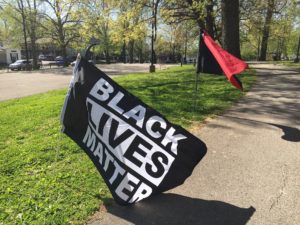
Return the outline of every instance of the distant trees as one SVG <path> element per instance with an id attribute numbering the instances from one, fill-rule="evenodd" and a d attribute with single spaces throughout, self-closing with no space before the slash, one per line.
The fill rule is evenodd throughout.
<path id="1" fill-rule="evenodd" d="M 150 12 L 147 11 L 147 6 L 142 2 L 138 4 L 131 1 L 119 1 L 115 6 L 119 9 L 117 13 L 118 17 L 113 24 L 113 29 L 112 36 L 114 44 L 120 43 L 121 58 L 120 56 L 121 61 L 125 63 L 127 62 L 132 63 L 136 61 L 143 62 L 150 57 L 145 55 L 146 52 L 149 53 L 149 45 L 147 45 L 147 36 L 150 35 L 150 31 L 147 30 L 150 20 Z"/>
<path id="2" fill-rule="evenodd" d="M 270 59 L 278 60 L 282 57 L 286 58 L 294 54 L 292 46 L 294 46 L 296 41 L 294 36 L 299 32 L 299 25 L 297 25 L 297 17 L 299 17 L 299 7 L 294 0 L 265 0 L 261 1 L 257 0 L 242 0 L 240 9 L 241 11 L 241 28 L 242 54 L 248 58 L 253 59 L 257 59 L 263 61 Z"/>
<path id="3" fill-rule="evenodd" d="M 112 19 L 112 2 L 103 0 L 85 0 L 80 2 L 81 3 L 79 8 L 77 12 L 81 17 L 82 22 L 81 23 L 81 27 L 77 26 L 77 29 L 80 33 L 81 38 L 85 41 L 82 43 L 86 46 L 79 45 L 83 48 L 86 48 L 89 43 L 91 39 L 95 39 L 99 40 L 101 44 L 98 50 L 105 59 L 107 63 L 110 63 L 110 59 L 114 48 L 113 48 L 111 40 L 111 34 L 112 30 L 111 27 L 113 22 Z"/>
<path id="4" fill-rule="evenodd" d="M 24 45 L 26 59 L 29 59 L 29 46 L 31 51 L 31 56 L 33 60 L 33 67 L 37 69 L 37 55 L 36 48 L 37 32 L 38 26 L 39 20 L 38 22 L 37 4 L 37 0 L 13 0 L 9 1 L 1 1 L 3 17 L 7 19 L 8 24 L 5 25 L 12 26 L 10 30 L 12 33 L 9 35 L 18 35 L 18 32 L 12 32 L 14 30 L 15 31 L 19 30 L 21 28 L 22 32 L 21 33 L 23 37 L 22 41 L 15 37 L 19 43 L 21 41 Z"/>
<path id="5" fill-rule="evenodd" d="M 197 51 L 197 40 L 200 28 L 205 28 L 213 38 L 222 44 L 224 48 L 236 56 L 251 59 L 265 60 L 294 54 L 300 33 L 299 17 L 300 11 L 296 0 L 127 0 L 121 1 L 111 0 L 0 0 L 0 38 L 5 42 L 22 47 L 26 56 L 33 58 L 34 66 L 37 62 L 37 56 L 41 53 L 37 43 L 40 38 L 48 38 L 55 45 L 59 47 L 61 56 L 67 57 L 69 48 L 79 51 L 87 47 L 91 39 L 96 39 L 100 41 L 100 45 L 95 48 L 95 55 L 109 63 L 113 59 L 131 63 L 149 61 L 151 57 L 151 41 L 153 36 L 153 47 L 158 58 L 171 61 L 178 61 L 182 59 L 186 59 L 188 55 L 195 55 Z"/>
<path id="6" fill-rule="evenodd" d="M 40 14 L 43 18 L 45 22 L 40 25 L 42 26 L 44 35 L 51 37 L 60 47 L 62 56 L 65 58 L 67 57 L 67 48 L 71 42 L 76 40 L 79 36 L 79 31 L 78 33 L 80 21 L 79 16 L 76 12 L 76 0 L 63 0 L 65 1 L 57 0 L 40 0 L 45 6 L 45 10 L 41 11 Z"/>

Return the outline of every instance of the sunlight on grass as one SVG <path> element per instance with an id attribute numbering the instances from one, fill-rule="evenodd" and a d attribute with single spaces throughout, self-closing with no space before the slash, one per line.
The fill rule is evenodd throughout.
<path id="1" fill-rule="evenodd" d="M 99 208 L 100 203 L 112 197 L 108 189 L 91 162 L 82 150 L 66 136 L 60 133 L 59 115 L 67 90 L 60 90 L 15 100 L 0 102 L 0 224 L 37 224 L 80 224 Z M 160 112 L 171 121 L 187 128 L 195 121 L 201 121 L 210 116 L 221 112 L 244 94 L 233 88 L 223 76 L 202 75 L 200 82 L 200 90 L 197 96 L 198 100 L 196 110 L 194 110 L 194 68 L 189 66 L 171 68 L 154 74 L 138 74 L 113 78 L 125 88 L 140 98 L 147 104 Z M 255 80 L 254 71 L 248 71 L 241 76 L 246 90 L 248 90 Z"/>

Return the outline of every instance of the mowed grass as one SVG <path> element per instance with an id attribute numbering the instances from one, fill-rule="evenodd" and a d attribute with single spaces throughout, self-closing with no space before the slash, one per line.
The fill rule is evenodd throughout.
<path id="1" fill-rule="evenodd" d="M 46 224 L 60 225 L 67 224 L 82 224 L 92 214 L 97 210 L 102 203 L 112 197 L 102 179 L 91 162 L 82 150 L 67 137 L 59 132 L 61 128 L 59 121 L 60 112 L 64 101 L 66 90 L 61 90 L 0 103 L 0 224 L 6 225 L 21 224 L 39 225 Z M 203 121 L 207 117 L 220 113 L 244 94 L 231 86 L 224 76 L 206 75 L 201 76 L 197 107 L 194 110 L 194 89 L 195 85 L 194 70 L 192 66 L 171 68 L 154 74 L 139 74 L 115 77 L 114 79 L 121 85 L 167 117 L 171 121 L 181 125 L 187 128 L 194 123 Z M 256 79 L 253 71 L 247 71 L 240 77 L 247 91 Z"/>

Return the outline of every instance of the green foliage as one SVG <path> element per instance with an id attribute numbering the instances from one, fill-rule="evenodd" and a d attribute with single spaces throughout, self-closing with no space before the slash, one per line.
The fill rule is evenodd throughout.
<path id="1" fill-rule="evenodd" d="M 272 59 L 272 54 L 276 54 L 289 57 L 295 54 L 295 47 L 297 44 L 297 34 L 299 34 L 299 26 L 295 22 L 299 19 L 300 5 L 293 0 L 283 1 L 275 1 L 275 9 L 273 14 L 268 43 L 268 59 Z M 263 33 L 262 33 L 265 20 L 265 16 L 268 5 L 268 0 L 261 1 L 255 0 L 243 0 L 241 3 L 241 41 L 241 49 L 243 57 L 247 59 L 257 59 L 259 54 Z"/>
<path id="2" fill-rule="evenodd" d="M 176 23 L 166 26 L 161 26 L 160 31 L 158 37 L 156 41 L 155 49 L 157 53 L 157 57 L 161 59 L 166 58 L 170 58 L 180 60 L 178 57 L 180 56 L 183 58 L 186 52 L 187 57 L 196 57 L 198 50 L 199 27 L 192 21 L 186 21 L 181 23 Z"/>
<path id="3" fill-rule="evenodd" d="M 47 224 L 51 225 L 76 224 L 81 224 L 98 209 L 100 204 L 112 197 L 102 179 L 84 152 L 66 136 L 60 133 L 59 115 L 63 103 L 66 90 L 61 90 L 10 101 L 0 102 L 0 184 L 0 224 L 26 224 L 35 225 Z M 138 74 L 114 78 L 117 82 L 136 95 L 148 104 L 158 110 L 170 120 L 188 128 L 193 123 L 202 121 L 209 116 L 219 113 L 244 94 L 233 88 L 223 76 L 201 75 L 197 109 L 193 110 L 194 86 L 194 68 L 190 66 L 172 68 L 155 74 Z M 247 91 L 256 79 L 251 70 L 241 76 Z"/>
<path id="4" fill-rule="evenodd" d="M 4 5 L 2 9 L 1 11 L 0 9 L 0 41 L 6 46 L 14 47 L 18 47 L 19 48 L 24 41 L 24 39 L 22 29 L 21 17 L 19 13 L 16 13 L 16 10 L 10 5 Z"/>

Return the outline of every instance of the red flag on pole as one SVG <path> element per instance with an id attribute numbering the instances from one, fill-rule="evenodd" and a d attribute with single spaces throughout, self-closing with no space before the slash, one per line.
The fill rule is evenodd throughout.
<path id="1" fill-rule="evenodd" d="M 200 37 L 200 52 L 198 62 L 199 63 L 198 67 L 197 72 L 211 73 L 218 74 L 224 73 L 229 81 L 238 89 L 243 90 L 242 84 L 238 78 L 234 75 L 240 73 L 245 70 L 249 66 L 245 62 L 232 55 L 223 49 L 210 37 L 206 31 L 202 31 Z"/>

